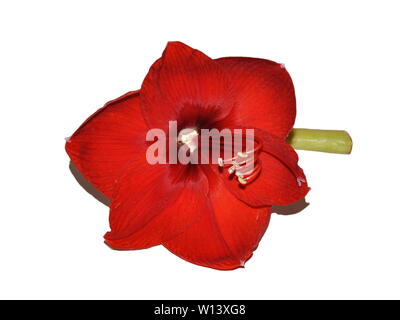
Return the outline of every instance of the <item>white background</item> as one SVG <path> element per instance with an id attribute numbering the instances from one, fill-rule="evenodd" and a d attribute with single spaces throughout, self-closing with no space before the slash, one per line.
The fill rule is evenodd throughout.
<path id="1" fill-rule="evenodd" d="M 0 5 L 0 135 L 1 139 L 0 298 L 130 298 L 134 299 L 217 298 L 233 299 L 323 298 L 400 298 L 400 228 L 399 128 L 399 7 L 396 1 L 205 1 L 2 1 Z M 103 235 L 108 229 L 108 208 L 93 198 L 78 185 L 68 169 L 69 160 L 64 150 L 64 137 L 71 135 L 84 119 L 109 100 L 139 87 L 152 62 L 159 57 L 168 40 L 180 40 L 214 57 L 237 55 L 266 58 L 285 63 L 295 83 L 298 102 L 297 127 L 347 129 L 354 139 L 354 152 L 349 156 L 299 152 L 300 164 L 305 171 L 312 189 L 307 198 L 310 206 L 297 215 L 285 216 L 274 215 L 269 228 L 254 256 L 243 269 L 227 272 L 216 271 L 186 263 L 159 246 L 148 250 L 125 252 L 113 251 L 103 244 Z"/>

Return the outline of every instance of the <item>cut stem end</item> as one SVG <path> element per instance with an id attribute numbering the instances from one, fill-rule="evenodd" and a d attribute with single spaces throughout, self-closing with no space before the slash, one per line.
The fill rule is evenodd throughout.
<path id="1" fill-rule="evenodd" d="M 293 148 L 301 150 L 305 150 L 341 154 L 351 154 L 353 144 L 350 134 L 343 130 L 329 130 L 307 129 L 293 129 L 289 135 L 287 141 Z"/>

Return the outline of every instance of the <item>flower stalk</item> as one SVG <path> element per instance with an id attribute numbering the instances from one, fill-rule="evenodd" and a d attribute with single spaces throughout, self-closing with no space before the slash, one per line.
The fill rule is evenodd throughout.
<path id="1" fill-rule="evenodd" d="M 298 128 L 292 130 L 287 139 L 287 141 L 293 148 L 301 150 L 317 151 L 321 152 L 341 154 L 350 154 L 352 149 L 352 140 L 350 134 L 343 130 L 329 130 L 307 129 L 296 129 Z"/>

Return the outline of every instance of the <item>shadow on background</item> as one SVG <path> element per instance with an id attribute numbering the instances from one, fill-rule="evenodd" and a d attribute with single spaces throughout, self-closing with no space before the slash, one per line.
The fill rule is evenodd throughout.
<path id="1" fill-rule="evenodd" d="M 97 200 L 107 206 L 109 206 L 110 202 L 110 200 L 106 197 L 99 191 L 87 180 L 83 176 L 80 172 L 74 165 L 70 160 L 69 167 L 69 168 L 72 174 L 76 180 L 84 190 L 90 194 Z"/>
<path id="2" fill-rule="evenodd" d="M 308 201 L 307 203 L 304 197 L 303 199 L 295 203 L 283 206 L 280 206 L 276 205 L 272 206 L 272 212 L 275 213 L 282 215 L 289 215 L 296 214 L 300 212 L 306 208 L 309 204 Z"/>
<path id="3" fill-rule="evenodd" d="M 97 200 L 107 206 L 110 204 L 110 200 L 106 197 L 99 191 L 87 180 L 83 176 L 71 161 L 70 161 L 69 168 L 73 176 L 83 189 L 91 195 Z M 306 208 L 310 204 L 303 199 L 293 204 L 282 206 L 278 206 L 276 205 L 272 207 L 272 212 L 282 215 L 289 215 L 296 214 L 300 212 Z"/>

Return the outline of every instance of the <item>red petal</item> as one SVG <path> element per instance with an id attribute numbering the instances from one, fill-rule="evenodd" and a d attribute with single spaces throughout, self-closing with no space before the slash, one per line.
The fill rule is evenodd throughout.
<path id="1" fill-rule="evenodd" d="M 182 234 L 171 240 L 162 244 L 169 250 L 176 255 L 188 261 L 199 265 L 216 269 L 227 270 L 243 267 L 245 262 L 251 257 L 253 252 L 257 247 L 268 225 L 270 218 L 271 208 L 252 208 L 239 201 L 220 183 L 218 179 L 210 177 L 212 184 L 210 187 L 210 199 L 208 203 L 208 210 L 202 214 L 201 219 Z"/>
<path id="2" fill-rule="evenodd" d="M 225 117 L 231 111 L 233 104 L 231 86 L 221 67 L 214 61 L 199 51 L 191 48 L 180 42 L 169 42 L 161 58 L 154 63 L 142 84 L 141 93 L 142 108 L 144 116 L 150 127 L 165 128 L 170 120 L 184 121 L 186 125 L 191 120 L 196 122 L 198 114 L 202 114 L 217 121 Z M 192 119 L 182 119 L 182 112 L 188 114 L 187 109 L 193 109 L 197 110 Z"/>
<path id="3" fill-rule="evenodd" d="M 88 180 L 107 197 L 111 197 L 115 179 L 121 173 L 121 169 L 135 156 L 138 146 L 143 145 L 145 141 L 145 136 L 147 129 L 141 114 L 139 103 L 139 93 L 137 92 L 130 92 L 108 103 L 85 121 L 71 137 L 67 141 L 66 146 L 66 150 L 72 161 L 85 178 Z"/>
<path id="4" fill-rule="evenodd" d="M 293 84 L 289 74 L 284 67 L 274 62 L 267 60 L 253 58 L 231 57 L 227 57 L 214 60 L 227 72 L 236 94 L 237 106 L 235 109 L 235 115 L 246 127 L 254 127 L 262 129 L 272 133 L 280 137 L 286 138 L 293 126 L 296 114 L 296 104 Z"/>
<path id="5" fill-rule="evenodd" d="M 144 154 L 137 157 L 117 182 L 111 204 L 110 219 L 111 231 L 104 236 L 110 246 L 116 249 L 141 249 L 157 245 L 174 237 L 186 230 L 203 213 L 208 191 L 208 183 L 206 178 L 199 168 L 187 167 L 178 165 L 174 166 L 162 164 L 151 165 L 147 164 Z"/>
<path id="6" fill-rule="evenodd" d="M 262 151 L 259 155 L 259 159 L 261 160 L 262 170 L 259 176 L 247 186 L 240 185 L 236 179 L 230 178 L 226 170 L 221 171 L 214 167 L 214 171 L 218 174 L 227 187 L 237 198 L 251 206 L 256 207 L 275 205 L 287 205 L 298 201 L 304 198 L 310 189 L 307 185 L 307 181 L 302 169 L 297 165 L 298 157 L 293 148 L 283 140 L 272 135 L 262 130 L 255 129 L 255 135 L 262 143 Z"/>

